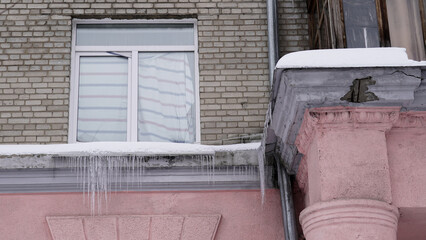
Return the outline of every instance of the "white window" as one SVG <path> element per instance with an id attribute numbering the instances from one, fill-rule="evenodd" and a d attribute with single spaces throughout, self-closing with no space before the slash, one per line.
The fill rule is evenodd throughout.
<path id="1" fill-rule="evenodd" d="M 69 133 L 69 142 L 116 141 L 136 141 L 199 142 L 199 106 L 198 75 L 197 36 L 196 20 L 73 20 L 72 62 Z"/>

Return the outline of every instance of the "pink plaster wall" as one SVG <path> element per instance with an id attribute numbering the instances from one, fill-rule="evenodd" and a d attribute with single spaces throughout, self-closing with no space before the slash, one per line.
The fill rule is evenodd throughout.
<path id="1" fill-rule="evenodd" d="M 225 191 L 164 192 L 123 192 L 111 195 L 107 215 L 180 215 L 203 214 L 221 214 L 221 218 L 215 240 L 235 240 L 240 239 L 251 240 L 284 240 L 281 213 L 281 209 L 278 190 L 270 189 L 266 192 L 265 204 L 261 206 L 261 197 L 259 191 L 251 190 Z M 83 197 L 81 193 L 48 193 L 44 194 L 0 194 L 0 240 L 52 240 L 46 219 L 47 216 L 73 216 L 90 215 L 90 209 L 83 204 Z"/>
<path id="2" fill-rule="evenodd" d="M 422 207 L 423 208 L 399 208 L 400 213 L 401 213 L 398 225 L 398 233 L 397 231 L 398 240 L 422 240 L 426 239 L 426 228 L 425 230 L 426 222 L 426 208 Z"/>
<path id="3" fill-rule="evenodd" d="M 319 161 L 319 156 L 317 139 L 315 138 L 314 138 L 310 146 L 308 154 L 309 158 L 307 158 L 308 162 L 307 160 L 308 168 L 310 169 L 308 183 L 306 191 L 309 194 L 305 194 L 306 199 L 305 202 L 306 206 L 308 206 L 316 202 L 322 201 L 321 200 L 321 187 L 322 185 L 320 180 L 321 176 L 321 171 Z"/>
<path id="4" fill-rule="evenodd" d="M 365 199 L 382 202 L 398 209 L 397 240 L 421 240 L 426 239 L 426 178 L 426 112 L 400 112 L 398 108 L 387 107 L 379 108 L 331 107 L 325 108 L 311 109 L 307 111 L 296 143 L 299 149 L 304 155 L 298 174 L 298 181 L 306 194 L 306 207 L 316 206 L 329 200 L 331 204 L 340 199 L 351 199 L 356 202 Z M 317 233 L 316 237 L 310 236 L 306 239 L 341 239 L 340 237 L 332 238 L 319 238 Z M 339 236 L 338 230 L 331 233 Z M 371 218 L 366 216 L 366 220 Z"/>
<path id="5" fill-rule="evenodd" d="M 296 144 L 300 152 L 305 155 L 303 159 L 307 163 L 301 163 L 302 169 L 306 166 L 308 174 L 304 174 L 305 180 L 298 178 L 300 180 L 309 184 L 305 188 L 308 206 L 323 201 L 329 201 L 335 199 L 369 199 L 383 201 L 388 203 L 392 202 L 386 139 L 385 132 L 391 125 L 388 115 L 399 109 L 389 108 L 374 109 L 342 107 L 330 107 L 309 110 L 315 114 L 306 113 Z"/>
<path id="6" fill-rule="evenodd" d="M 382 200 L 387 202 L 391 202 L 391 191 L 388 165 L 387 160 L 385 136 L 384 132 L 376 129 L 323 129 L 316 134 L 311 143 L 307 155 L 307 164 L 309 171 L 307 201 L 308 205 L 322 201 L 327 201 L 335 199 L 343 199 L 356 198 Z"/>
<path id="7" fill-rule="evenodd" d="M 392 188 L 392 194 L 393 204 L 399 208 L 401 213 L 398 226 L 398 240 L 419 240 L 426 239 L 426 147 L 426 128 L 397 128 L 391 130 L 387 135 L 388 154 L 390 169 L 390 173 Z"/>
<path id="8" fill-rule="evenodd" d="M 392 129 L 387 135 L 388 154 L 392 187 L 392 193 L 393 203 L 399 207 L 426 207 L 426 128 L 399 128 L 395 129 Z"/>
<path id="9" fill-rule="evenodd" d="M 345 199 L 356 198 L 380 200 L 388 202 L 391 202 L 391 193 L 386 145 L 384 132 L 379 129 L 338 129 L 334 128 L 329 130 L 323 130 L 318 136 L 319 162 L 321 174 L 320 182 L 322 186 L 321 197 L 321 201 L 328 201 L 334 199 Z"/>

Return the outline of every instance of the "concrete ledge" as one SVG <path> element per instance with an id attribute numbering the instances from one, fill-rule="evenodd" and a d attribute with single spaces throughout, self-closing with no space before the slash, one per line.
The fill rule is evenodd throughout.
<path id="1" fill-rule="evenodd" d="M 145 157 L 144 166 L 148 168 L 151 167 L 195 167 L 201 165 L 201 159 L 204 157 L 214 157 L 214 165 L 219 167 L 220 166 L 258 166 L 257 155 L 257 149 L 227 151 L 219 149 L 219 150 L 212 153 L 200 154 L 192 153 L 194 154 L 180 154 L 174 155 L 170 154 L 160 155 L 162 154 L 151 155 L 138 155 L 130 153 L 121 156 L 111 155 L 107 157 L 126 157 L 130 159 L 133 157 Z M 63 156 L 59 154 L 28 154 L 24 155 L 0 155 L 0 169 L 39 168 L 48 168 L 67 167 L 68 163 L 66 158 L 79 157 L 80 155 Z M 94 155 L 94 157 L 101 157 L 97 155 Z M 86 154 L 82 154 L 81 156 L 86 156 Z"/>
<path id="2" fill-rule="evenodd" d="M 141 152 L 124 152 L 119 156 L 100 154 L 91 155 L 74 153 L 68 156 L 62 156 L 58 153 L 33 155 L 0 155 L 0 193 L 35 192 L 75 192 L 86 191 L 90 187 L 95 187 L 97 191 L 102 191 L 101 187 L 106 187 L 112 191 L 132 191 L 199 190 L 246 189 L 260 189 L 260 183 L 256 144 L 235 146 L 203 146 L 199 154 L 195 149 L 192 154 L 160 154 L 148 155 Z M 272 167 L 266 167 L 266 186 L 272 189 Z M 97 183 L 93 186 L 88 184 L 89 179 L 96 179 Z"/>

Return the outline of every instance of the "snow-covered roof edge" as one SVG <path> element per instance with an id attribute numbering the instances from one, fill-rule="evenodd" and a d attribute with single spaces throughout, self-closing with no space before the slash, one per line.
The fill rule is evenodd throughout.
<path id="1" fill-rule="evenodd" d="M 154 142 L 92 142 L 90 143 L 56 144 L 46 145 L 0 145 L 0 156 L 27 155 L 57 155 L 61 156 L 84 155 L 109 155 L 113 156 L 120 155 L 192 155 L 215 154 L 215 152 L 227 152 L 247 150 L 256 150 L 260 145 L 260 143 L 241 144 L 217 146 L 196 144 L 176 143 Z"/>
<path id="2" fill-rule="evenodd" d="M 276 68 L 284 69 L 295 68 L 317 68 L 358 67 L 405 67 L 426 66 L 426 61 L 416 61 L 408 59 L 405 48 L 393 48 L 358 48 L 336 49 L 311 50 L 295 52 L 287 54 L 278 61 Z"/>

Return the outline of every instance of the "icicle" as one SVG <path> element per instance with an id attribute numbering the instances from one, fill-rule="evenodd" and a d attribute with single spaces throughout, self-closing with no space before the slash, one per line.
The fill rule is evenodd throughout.
<path id="1" fill-rule="evenodd" d="M 363 33 L 365 45 L 365 48 L 368 48 L 368 38 L 367 33 L 368 35 L 367 31 L 367 28 L 365 27 L 363 27 Z"/>
<path id="2" fill-rule="evenodd" d="M 267 131 L 272 117 L 271 114 L 271 104 L 269 103 L 266 115 L 265 123 L 264 124 L 263 135 L 260 146 L 259 147 L 257 151 L 258 155 L 258 161 L 259 173 L 260 183 L 261 193 L 262 205 L 263 205 L 265 198 L 265 147 L 267 135 Z"/>
<path id="3" fill-rule="evenodd" d="M 164 158 L 157 156 L 77 156 L 75 157 L 61 157 L 60 159 L 67 164 L 76 173 L 78 184 L 81 188 L 83 193 L 83 202 L 88 204 L 92 215 L 98 214 L 102 214 L 103 209 L 108 210 L 109 198 L 112 190 L 121 190 L 125 189 L 129 190 L 129 187 L 141 186 L 144 177 L 146 173 L 145 168 L 148 161 L 160 162 Z M 191 157 L 197 162 L 195 170 L 205 175 L 209 183 L 214 183 L 215 179 L 215 159 L 214 155 L 196 155 Z"/>
<path id="4" fill-rule="evenodd" d="M 216 166 L 215 158 L 214 154 L 212 157 L 211 155 L 212 167 L 212 183 L 215 184 L 215 164 Z"/>

